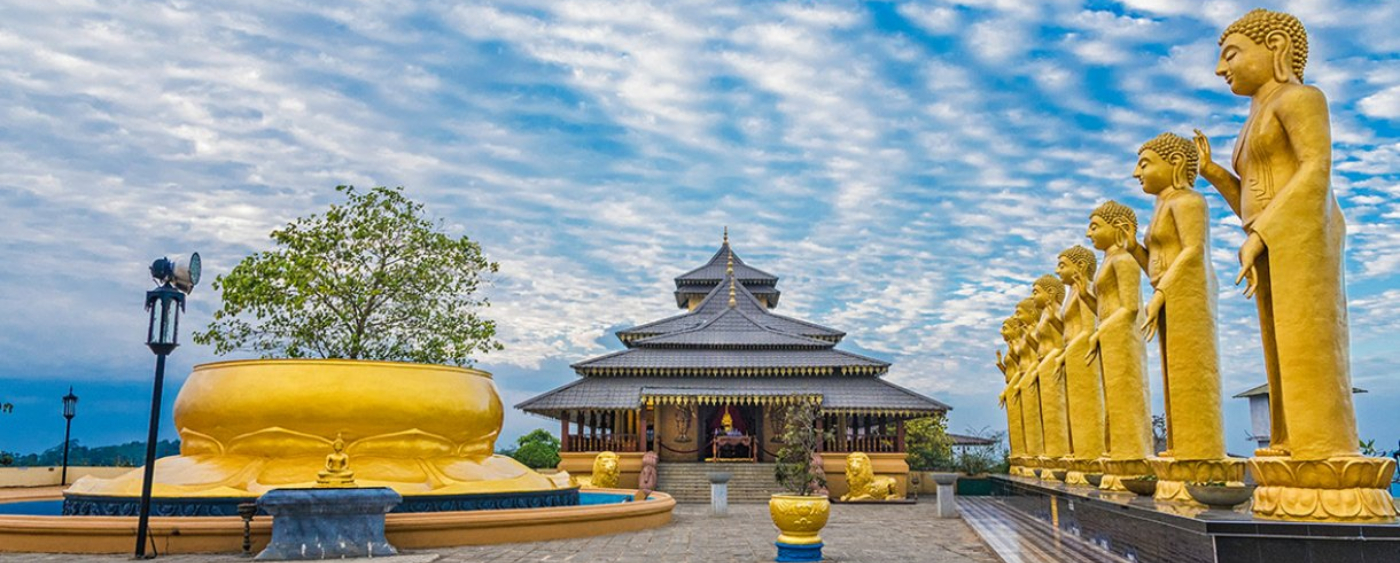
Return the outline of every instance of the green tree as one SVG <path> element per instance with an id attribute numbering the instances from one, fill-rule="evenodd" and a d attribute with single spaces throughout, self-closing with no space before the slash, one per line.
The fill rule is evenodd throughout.
<path id="1" fill-rule="evenodd" d="M 910 420 L 906 424 L 906 439 L 907 461 L 911 469 L 917 471 L 948 470 L 953 468 L 954 460 L 952 452 L 952 441 L 946 430 L 946 417 L 940 414 L 934 416 Z"/>
<path id="2" fill-rule="evenodd" d="M 548 469 L 557 467 L 560 461 L 560 440 L 545 430 L 537 429 L 517 439 L 516 448 L 501 452 L 532 469 Z"/>
<path id="3" fill-rule="evenodd" d="M 333 204 L 325 214 L 299 218 L 270 235 L 278 248 L 249 256 L 212 284 L 222 292 L 222 305 L 205 331 L 193 335 L 194 342 L 211 345 L 219 355 L 246 348 L 259 352 L 265 357 L 366 359 L 461 365 L 470 365 L 472 353 L 503 349 L 495 339 L 496 325 L 476 313 L 490 304 L 486 298 L 474 296 L 499 266 L 485 258 L 479 245 L 466 237 L 454 238 L 441 232 L 442 224 L 425 218 L 422 205 L 407 198 L 401 188 L 378 187 L 362 192 L 349 185 L 337 188 L 346 198 L 345 204 Z"/>
<path id="4" fill-rule="evenodd" d="M 811 495 L 818 489 L 826 486 L 825 479 L 815 471 L 811 463 L 813 453 L 816 449 L 819 437 L 816 427 L 817 405 L 798 404 L 786 407 L 785 422 L 782 437 L 783 444 L 777 453 L 777 462 L 775 466 L 775 478 L 782 487 L 793 494 L 806 496 Z"/>

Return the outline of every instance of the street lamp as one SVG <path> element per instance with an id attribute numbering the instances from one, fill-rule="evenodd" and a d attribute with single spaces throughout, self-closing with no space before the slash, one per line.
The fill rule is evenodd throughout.
<path id="1" fill-rule="evenodd" d="M 62 397 L 63 411 L 63 416 L 66 420 L 63 459 L 63 466 L 61 476 L 61 485 L 66 486 L 66 475 L 68 467 L 68 456 L 70 443 L 71 429 L 71 422 L 76 414 L 76 405 L 78 401 L 78 397 L 74 394 L 71 385 L 68 394 Z"/>
<path id="2" fill-rule="evenodd" d="M 141 497 L 135 555 L 139 559 L 146 558 L 146 540 L 148 533 L 150 506 L 166 357 L 178 346 L 179 315 L 185 308 L 185 297 L 199 281 L 201 270 L 201 261 L 198 253 L 193 253 L 185 265 L 164 257 L 154 261 L 150 267 L 150 274 L 159 286 L 147 292 L 145 306 L 150 315 L 148 327 L 147 345 L 157 357 Z"/>

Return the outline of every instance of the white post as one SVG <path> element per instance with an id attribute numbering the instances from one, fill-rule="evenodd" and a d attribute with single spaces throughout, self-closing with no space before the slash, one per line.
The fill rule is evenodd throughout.
<path id="1" fill-rule="evenodd" d="M 954 473 L 934 473 L 934 479 L 937 485 L 936 512 L 938 518 L 955 518 L 959 517 L 955 499 L 955 485 L 958 475 Z"/>
<path id="2" fill-rule="evenodd" d="M 727 484 L 732 476 L 730 472 L 709 472 L 707 476 L 711 484 L 711 498 L 712 516 L 719 517 L 726 517 L 728 514 L 727 503 Z"/>

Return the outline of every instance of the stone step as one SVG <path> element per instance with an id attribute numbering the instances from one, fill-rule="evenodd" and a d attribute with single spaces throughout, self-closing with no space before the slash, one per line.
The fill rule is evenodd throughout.
<path id="1" fill-rule="evenodd" d="M 707 474 L 714 472 L 726 472 L 732 474 L 728 485 L 728 500 L 734 503 L 764 503 L 775 493 L 781 492 L 781 488 L 774 479 L 774 463 L 742 463 L 724 464 L 702 463 L 673 463 L 658 463 L 658 489 L 669 494 L 679 502 L 692 503 L 710 503 L 711 487 Z"/>

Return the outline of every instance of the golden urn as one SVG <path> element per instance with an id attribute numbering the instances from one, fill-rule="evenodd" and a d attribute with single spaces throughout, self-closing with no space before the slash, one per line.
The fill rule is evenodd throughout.
<path id="1" fill-rule="evenodd" d="M 197 365 L 176 399 L 173 416 L 181 441 L 181 455 L 161 459 L 156 462 L 154 492 L 156 497 L 221 497 L 256 496 L 273 488 L 314 487 L 338 438 L 343 439 L 343 452 L 355 460 L 354 480 L 360 487 L 389 487 L 404 495 L 425 495 L 539 491 L 557 488 L 551 480 L 505 456 L 493 455 L 505 412 L 489 372 L 448 366 L 375 361 L 294 359 L 231 361 Z M 67 492 L 88 495 L 132 496 L 140 494 L 141 470 L 112 479 L 84 477 Z"/>
<path id="2" fill-rule="evenodd" d="M 828 521 L 830 510 L 830 504 L 828 496 L 807 496 L 775 494 L 769 500 L 770 514 L 775 525 L 780 531 L 777 543 L 793 545 L 810 545 L 822 543 L 819 533 Z"/>

